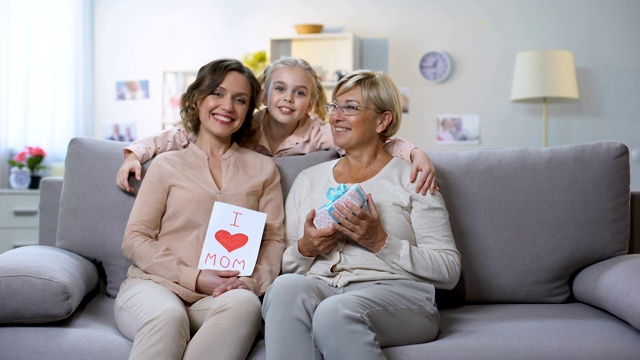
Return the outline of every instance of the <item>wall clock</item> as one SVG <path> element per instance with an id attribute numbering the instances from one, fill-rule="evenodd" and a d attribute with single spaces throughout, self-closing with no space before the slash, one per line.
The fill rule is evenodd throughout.
<path id="1" fill-rule="evenodd" d="M 440 83 L 445 81 L 450 76 L 452 69 L 452 62 L 450 57 L 447 53 L 440 51 L 429 51 L 423 55 L 420 61 L 420 71 L 424 78 L 435 83 Z"/>

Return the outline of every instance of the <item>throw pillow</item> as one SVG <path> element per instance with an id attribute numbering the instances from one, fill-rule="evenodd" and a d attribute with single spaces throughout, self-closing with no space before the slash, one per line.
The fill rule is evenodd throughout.
<path id="1" fill-rule="evenodd" d="M 89 261 L 80 256 L 58 248 L 46 246 L 28 246 L 11 250 L 0 255 L 0 323 L 45 323 L 64 319 L 72 314 L 84 298 L 98 283 L 98 273 L 96 267 Z"/>

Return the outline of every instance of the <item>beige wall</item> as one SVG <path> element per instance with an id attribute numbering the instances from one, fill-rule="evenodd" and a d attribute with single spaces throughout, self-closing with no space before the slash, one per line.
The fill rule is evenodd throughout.
<path id="1" fill-rule="evenodd" d="M 324 23 L 327 28 L 351 32 L 364 39 L 388 41 L 388 70 L 398 85 L 410 88 L 411 107 L 399 135 L 428 150 L 509 147 L 539 147 L 542 143 L 542 105 L 510 103 L 511 81 L 516 52 L 524 50 L 543 49 L 568 49 L 575 55 L 581 101 L 572 103 L 549 105 L 549 146 L 613 139 L 622 141 L 632 149 L 640 149 L 640 24 L 640 0 L 487 0 L 483 1 L 467 0 L 355 0 L 295 1 L 273 0 L 156 0 L 95 0 L 96 120 L 96 136 L 103 136 L 103 124 L 114 122 L 135 122 L 139 135 L 153 134 L 161 129 L 161 79 L 163 70 L 195 70 L 210 60 L 221 57 L 240 57 L 245 53 L 268 48 L 269 38 L 295 35 L 293 24 L 304 22 Z M 477 145 L 454 146 L 436 145 L 436 115 L 445 113 L 476 114 L 480 117 L 481 144 Z M 418 63 L 422 55 L 430 49 L 445 50 L 454 57 L 455 70 L 448 82 L 438 85 L 427 83 L 418 72 Z M 133 79 L 149 79 L 150 98 L 146 100 L 116 102 L 115 97 L 115 82 Z M 640 191 L 640 163 L 632 163 L 632 188 Z"/>

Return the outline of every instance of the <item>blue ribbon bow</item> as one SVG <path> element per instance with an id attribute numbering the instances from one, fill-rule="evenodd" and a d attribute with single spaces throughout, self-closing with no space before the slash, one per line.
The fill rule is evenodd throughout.
<path id="1" fill-rule="evenodd" d="M 328 202 L 318 209 L 318 211 L 327 208 L 328 213 L 335 222 L 339 222 L 337 218 L 333 214 L 334 209 L 335 211 L 334 202 L 337 200 L 349 191 L 350 188 L 344 184 L 340 184 L 337 188 L 330 187 L 327 191 L 326 196 L 329 200 Z M 356 188 L 357 192 L 360 197 L 364 200 L 365 198 L 363 194 Z"/>
<path id="2" fill-rule="evenodd" d="M 346 193 L 349 189 L 345 184 L 339 184 L 339 185 L 336 189 L 331 187 L 327 190 L 326 197 L 331 201 L 329 202 L 333 202 L 338 199 Z"/>

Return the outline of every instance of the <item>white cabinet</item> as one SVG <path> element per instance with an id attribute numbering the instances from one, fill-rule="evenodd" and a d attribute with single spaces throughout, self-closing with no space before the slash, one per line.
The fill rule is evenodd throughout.
<path id="1" fill-rule="evenodd" d="M 10 250 L 17 247 L 28 245 L 33 245 L 38 243 L 39 210 L 39 191 L 35 190 L 22 190 L 0 189 L 0 253 Z"/>
<path id="2" fill-rule="evenodd" d="M 359 39 L 353 33 L 320 33 L 318 34 L 298 35 L 293 37 L 279 38 L 272 38 L 270 41 L 270 61 L 272 62 L 284 56 L 291 56 L 304 59 L 312 65 L 322 80 L 322 83 L 327 91 L 329 101 L 332 88 L 335 84 L 334 78 L 336 71 L 350 72 L 361 68 L 361 47 Z"/>

